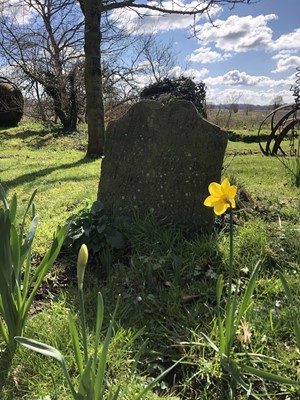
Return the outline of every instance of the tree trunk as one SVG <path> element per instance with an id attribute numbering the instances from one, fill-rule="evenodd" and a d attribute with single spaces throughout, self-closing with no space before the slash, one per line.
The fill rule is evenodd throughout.
<path id="1" fill-rule="evenodd" d="M 85 30 L 85 42 L 84 46 L 85 54 L 85 84 L 87 104 L 88 141 L 87 156 L 102 156 L 103 154 L 105 129 L 104 118 L 104 110 L 102 84 L 101 57 L 101 52 L 100 48 L 101 40 L 100 19 L 101 15 L 100 10 L 100 5 L 98 0 L 84 0 Z"/>

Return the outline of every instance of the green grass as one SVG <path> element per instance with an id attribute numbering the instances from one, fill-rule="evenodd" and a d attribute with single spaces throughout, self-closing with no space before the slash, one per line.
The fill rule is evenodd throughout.
<path id="1" fill-rule="evenodd" d="M 110 281 L 106 280 L 104 269 L 91 260 L 86 273 L 86 298 L 88 331 L 92 344 L 95 324 L 95 302 L 97 293 L 100 289 L 104 298 L 106 328 L 120 292 L 121 296 L 114 336 L 109 355 L 112 384 L 127 385 L 129 372 L 134 355 L 145 340 L 149 340 L 138 367 L 138 374 L 129 388 L 128 400 L 151 377 L 155 377 L 174 362 L 184 356 L 183 360 L 146 399 L 208 399 L 228 399 L 230 380 L 222 370 L 217 355 L 203 338 L 202 331 L 213 340 L 217 340 L 216 307 L 215 287 L 219 273 L 227 274 L 229 250 L 228 215 L 216 219 L 216 234 L 206 238 L 195 232 L 186 232 L 175 226 L 162 224 L 150 218 L 135 221 L 130 225 L 119 221 L 118 226 L 128 238 L 128 248 L 114 255 Z M 234 263 L 236 271 L 240 271 L 241 287 L 246 283 L 257 260 L 263 259 L 252 307 L 246 317 L 252 333 L 250 346 L 247 350 L 239 340 L 235 341 L 234 348 L 237 353 L 254 353 L 264 355 L 254 357 L 255 363 L 266 369 L 299 380 L 299 353 L 293 333 L 293 324 L 288 303 L 277 273 L 278 269 L 285 273 L 296 301 L 299 318 L 300 228 L 299 224 L 300 190 L 290 185 L 283 166 L 276 158 L 262 156 L 257 143 L 229 142 L 225 164 L 227 168 L 223 176 L 229 176 L 239 187 L 239 208 L 234 213 Z M 48 130 L 37 124 L 25 124 L 15 128 L 0 130 L 0 178 L 9 198 L 16 192 L 20 203 L 25 205 L 34 189 L 38 189 L 35 203 L 40 220 L 34 248 L 37 257 L 45 252 L 57 225 L 63 225 L 68 217 L 96 199 L 101 164 L 101 160 L 85 159 L 86 132 L 64 135 Z M 28 321 L 26 336 L 54 345 L 65 354 L 72 378 L 76 381 L 75 363 L 71 350 L 71 341 L 67 326 L 67 311 L 71 308 L 76 315 L 78 308 L 75 284 L 76 278 L 74 255 L 64 251 L 40 293 Z M 58 399 L 71 399 L 68 389 L 57 364 L 20 347 L 14 362 L 11 378 L 4 388 L 2 399 L 40 399 L 44 396 L 55 396 L 56 389 Z M 287 399 L 300 399 L 300 389 L 262 381 L 258 378 L 246 376 L 254 391 L 264 398 Z M 247 399 L 246 393 L 238 387 L 236 399 Z M 55 390 L 51 379 L 57 383 Z M 142 335 L 135 336 L 143 328 Z M 249 364 L 254 362 L 249 355 Z"/>
<path id="2" fill-rule="evenodd" d="M 0 144 L 1 148 L 0 169 L 0 181 L 4 187 L 9 198 L 17 191 L 19 202 L 26 204 L 32 192 L 37 188 L 36 202 L 38 206 L 38 213 L 40 217 L 40 223 L 37 235 L 36 250 L 42 252 L 49 243 L 54 231 L 59 224 L 64 224 L 67 217 L 79 210 L 86 202 L 91 203 L 96 197 L 100 172 L 101 161 L 85 158 L 86 138 L 86 133 L 60 134 L 56 132 L 54 133 L 38 124 L 31 124 L 15 128 L 0 130 Z"/>

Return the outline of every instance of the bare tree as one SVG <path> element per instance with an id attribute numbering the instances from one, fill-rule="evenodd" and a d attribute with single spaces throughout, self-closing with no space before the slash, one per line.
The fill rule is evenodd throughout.
<path id="1" fill-rule="evenodd" d="M 242 93 L 238 93 L 240 94 L 232 94 L 229 99 L 228 102 L 228 104 L 226 108 L 228 109 L 228 115 L 227 120 L 224 127 L 228 129 L 230 127 L 230 123 L 232 116 L 233 113 L 237 113 L 239 109 L 239 101 L 242 96 Z"/>
<path id="2" fill-rule="evenodd" d="M 0 54 L 5 57 L 10 66 L 17 67 L 23 74 L 24 83 L 27 88 L 34 89 L 41 105 L 41 99 L 45 94 L 51 99 L 55 115 L 61 122 L 65 130 L 76 130 L 78 111 L 78 98 L 77 93 L 81 84 L 80 79 L 82 72 L 82 61 L 84 57 L 83 48 L 83 30 L 84 22 L 77 4 L 72 0 L 23 0 L 23 5 L 27 6 L 30 11 L 30 17 L 23 21 L 17 20 L 13 12 L 9 15 L 2 15 L 0 23 Z M 16 3 L 11 3 L 12 10 Z"/>
<path id="3" fill-rule="evenodd" d="M 273 111 L 274 110 L 283 105 L 284 104 L 283 97 L 280 95 L 277 96 L 273 99 L 271 103 L 272 107 Z"/>
<path id="4" fill-rule="evenodd" d="M 172 48 L 172 41 L 162 44 L 158 42 L 154 34 L 136 35 L 129 35 L 128 39 L 121 34 L 119 43 L 123 43 L 122 50 L 113 47 L 108 51 L 103 51 L 104 59 L 102 62 L 102 74 L 103 92 L 105 109 L 111 114 L 115 108 L 119 108 L 120 105 L 123 110 L 125 104 L 131 104 L 139 99 L 141 91 L 146 85 L 160 81 L 164 78 L 168 77 L 171 70 L 176 64 L 176 58 Z M 124 51 L 124 42 L 129 47 L 122 58 Z M 130 57 L 128 55 L 129 51 Z"/>
<path id="5" fill-rule="evenodd" d="M 154 34 L 147 35 L 141 36 L 139 41 L 135 45 L 136 51 L 139 56 L 143 61 L 140 67 L 141 72 L 147 75 L 150 83 L 158 82 L 163 78 L 167 77 L 170 71 L 176 64 L 176 57 L 172 49 L 173 45 L 172 40 L 167 43 L 158 43 Z"/>
<path id="6" fill-rule="evenodd" d="M 105 133 L 103 94 L 101 60 L 101 42 L 102 38 L 101 31 L 101 16 L 106 15 L 114 10 L 128 8 L 135 11 L 142 19 L 149 10 L 155 11 L 163 15 L 167 14 L 188 15 L 195 16 L 205 14 L 210 18 L 210 11 L 217 5 L 228 4 L 233 7 L 237 4 L 248 4 L 255 3 L 260 0 L 199 0 L 190 4 L 165 1 L 154 2 L 129 0 L 78 0 L 80 4 L 85 17 L 85 46 L 86 68 L 86 94 L 88 103 L 87 112 L 89 139 L 89 145 L 88 154 L 93 153 L 99 155 L 103 154 L 103 150 Z"/>

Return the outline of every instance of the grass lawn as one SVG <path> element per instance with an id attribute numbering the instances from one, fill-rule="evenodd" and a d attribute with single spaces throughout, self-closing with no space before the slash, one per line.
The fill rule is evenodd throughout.
<path id="1" fill-rule="evenodd" d="M 100 290 L 104 299 L 104 328 L 108 327 L 119 293 L 121 297 L 108 358 L 109 382 L 112 387 L 127 387 L 123 399 L 131 400 L 149 381 L 178 360 L 179 364 L 150 392 L 142 399 L 192 400 L 237 398 L 300 399 L 300 389 L 295 385 L 279 384 L 245 372 L 241 375 L 247 384 L 249 393 L 233 380 L 231 374 L 222 367 L 219 355 L 204 337 L 203 332 L 219 347 L 216 288 L 218 278 L 221 273 L 227 282 L 229 267 L 229 215 L 216 218 L 216 233 L 206 238 L 199 233 L 182 231 L 179 227 L 161 224 L 150 218 L 128 224 L 116 220 L 116 226 L 127 238 L 125 249 L 113 253 L 105 265 L 99 265 L 96 258 L 91 258 L 86 271 L 85 298 L 89 342 L 93 343 L 95 332 L 95 307 L 97 294 Z M 238 186 L 238 207 L 234 213 L 234 291 L 238 284 L 242 293 L 257 261 L 261 259 L 261 266 L 251 303 L 233 341 L 232 356 L 234 360 L 299 382 L 299 350 L 295 337 L 293 321 L 299 316 L 300 228 L 299 216 L 300 202 L 300 189 L 290 185 L 285 168 L 276 158 L 262 156 L 257 143 L 228 142 L 223 174 Z M 33 191 L 37 188 L 35 206 L 40 218 L 34 246 L 33 262 L 38 261 L 48 249 L 57 225 L 64 225 L 69 217 L 85 207 L 90 207 L 96 198 L 102 160 L 85 159 L 86 132 L 63 135 L 36 124 L 25 123 L 16 128 L 0 129 L 0 180 L 10 200 L 16 192 L 21 209 L 25 207 Z M 68 325 L 68 311 L 78 314 L 78 301 L 76 283 L 76 256 L 69 250 L 64 248 L 53 269 L 48 275 L 32 307 L 25 331 L 26 336 L 54 346 L 64 354 L 71 377 L 76 385 L 78 375 Z M 14 360 L 9 380 L 0 395 L 3 400 L 16 399 L 72 399 L 71 394 L 57 363 L 19 346 Z M 292 312 L 277 271 L 286 275 L 296 305 Z M 133 379 L 129 379 L 134 357 L 144 341 L 148 341 L 140 359 Z M 226 283 L 220 306 L 225 307 Z M 4 349 L 0 335 L 0 351 Z"/>

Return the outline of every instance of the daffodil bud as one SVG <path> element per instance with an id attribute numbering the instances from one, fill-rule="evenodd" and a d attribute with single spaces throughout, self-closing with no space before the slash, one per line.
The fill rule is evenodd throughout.
<path id="1" fill-rule="evenodd" d="M 78 254 L 77 265 L 77 273 L 78 287 L 81 291 L 83 288 L 83 284 L 85 269 L 87 264 L 88 258 L 88 249 L 86 245 L 84 244 L 83 244 L 80 249 Z"/>

